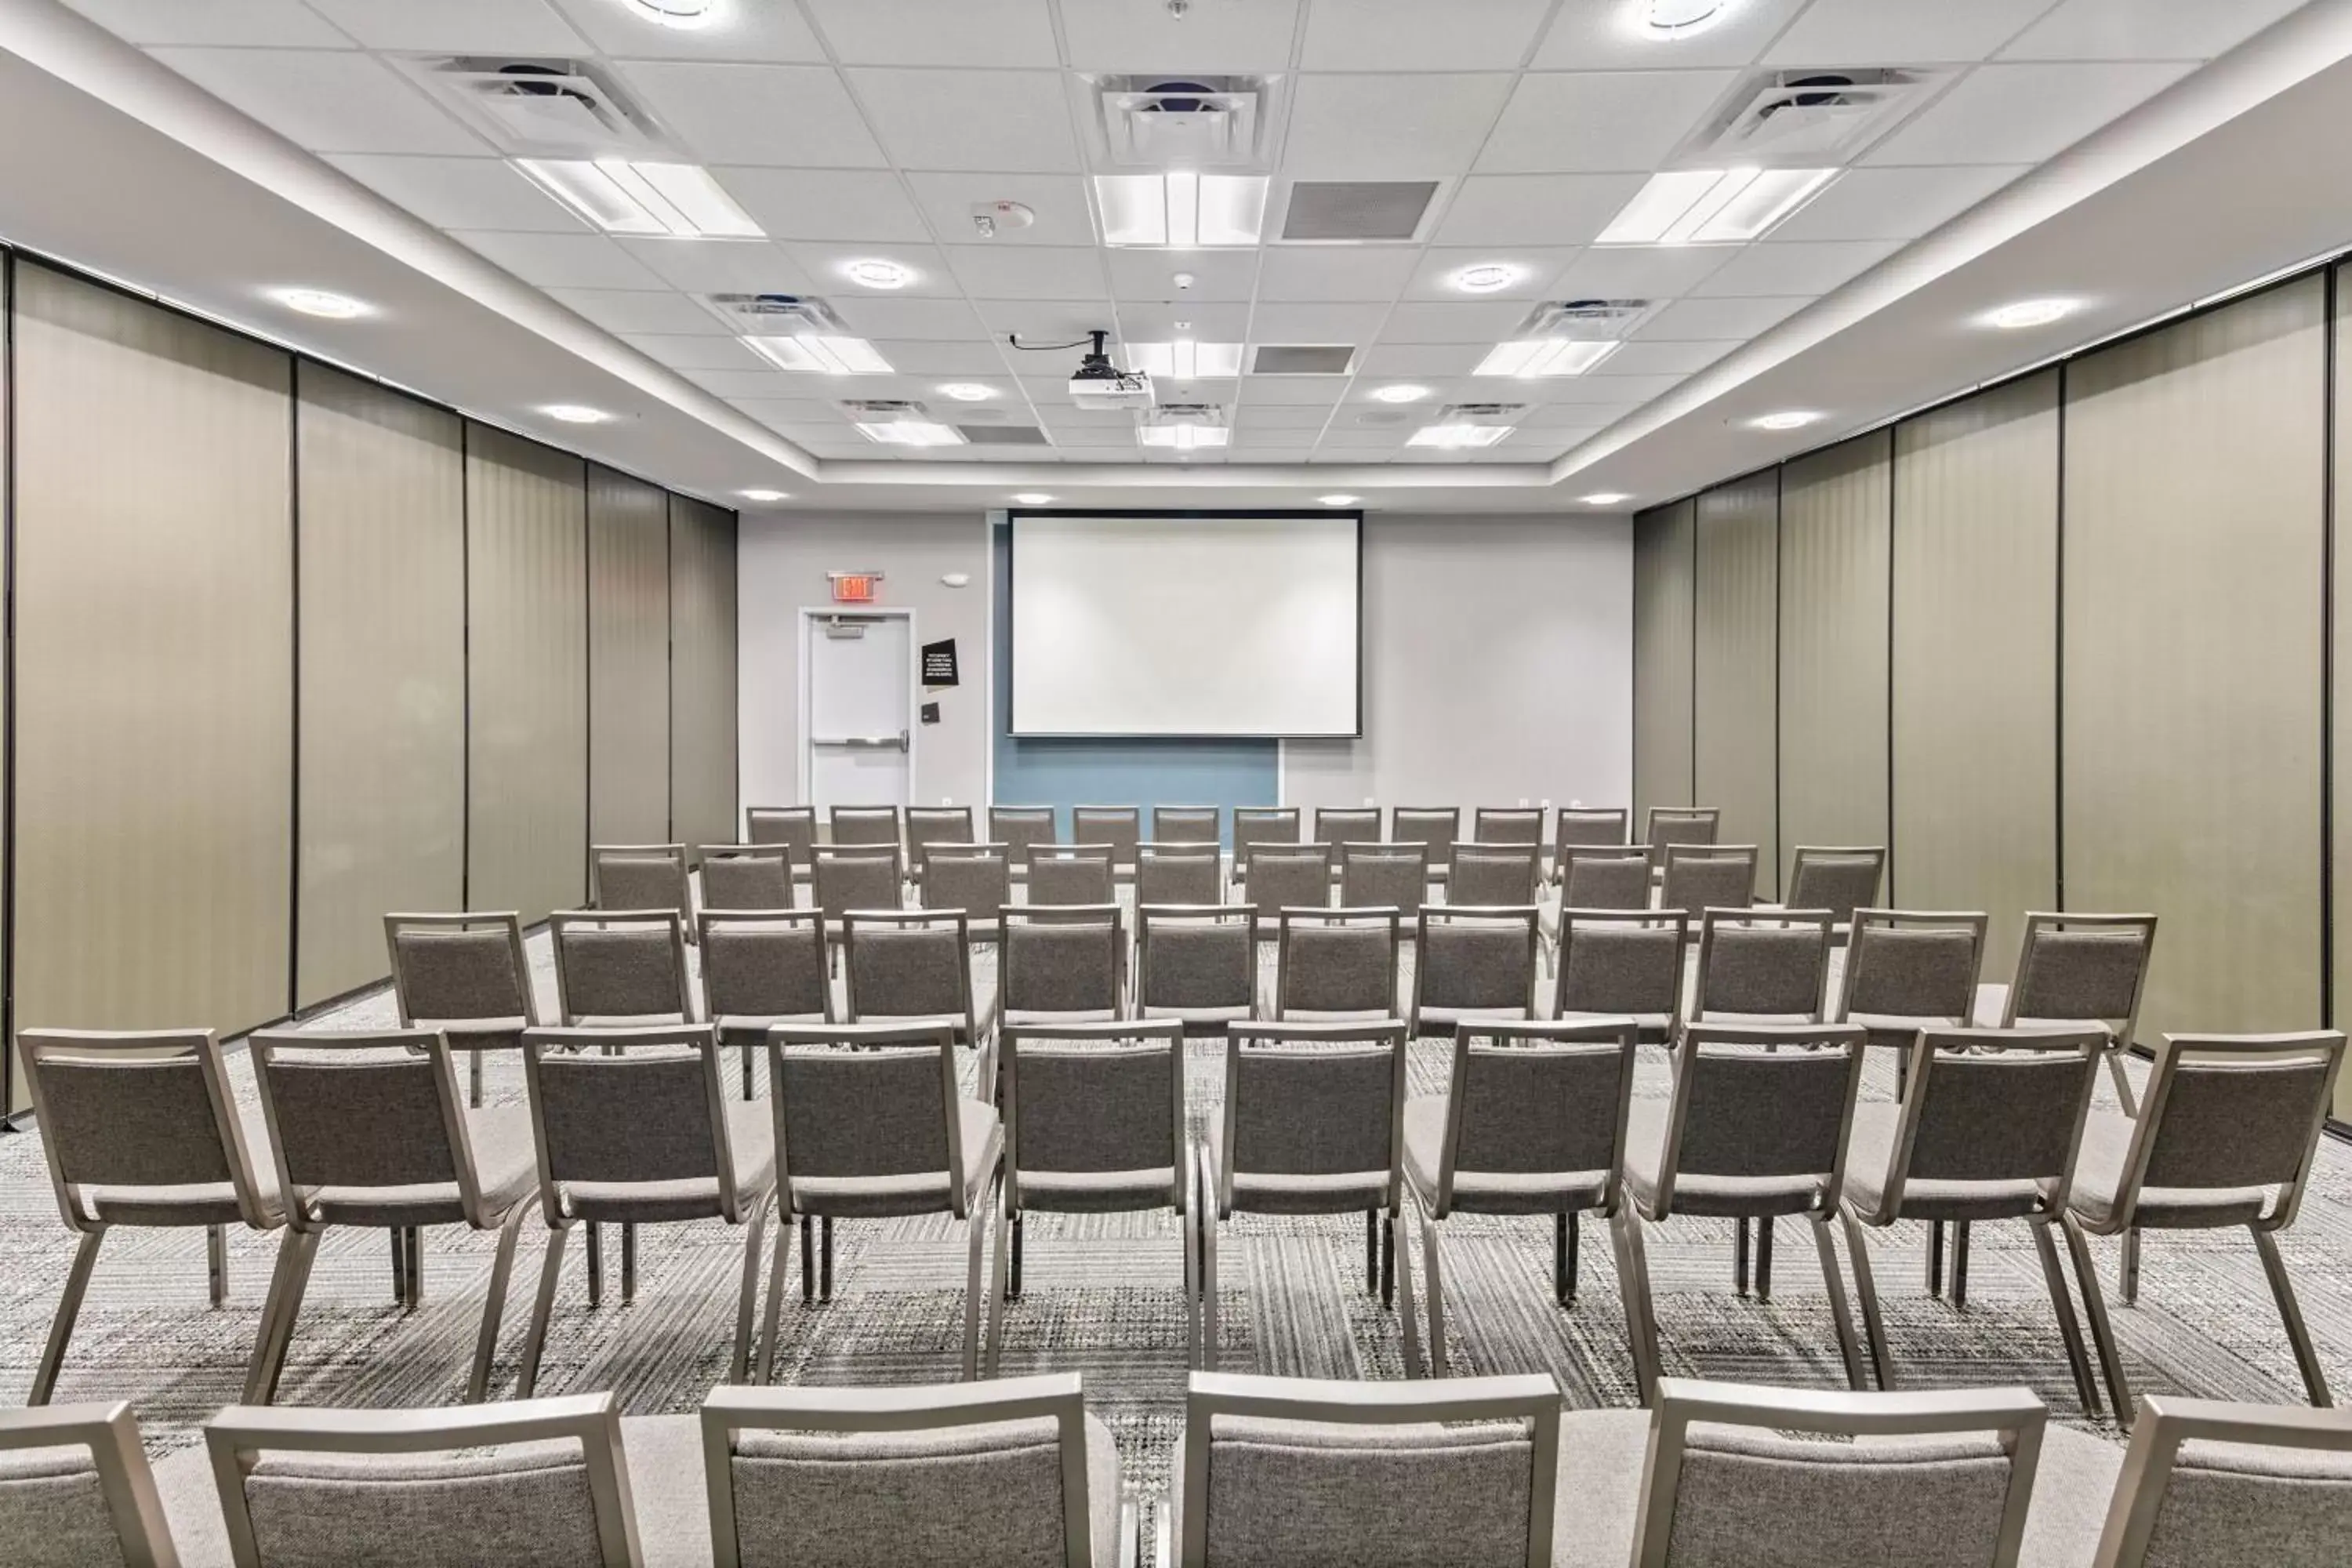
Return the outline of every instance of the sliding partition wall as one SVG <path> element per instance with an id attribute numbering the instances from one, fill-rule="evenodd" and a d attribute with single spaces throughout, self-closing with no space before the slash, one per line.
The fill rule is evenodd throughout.
<path id="1" fill-rule="evenodd" d="M 2333 279 L 2315 272 L 1654 511 L 1637 521 L 1637 767 L 1645 803 L 1722 805 L 1725 837 L 1762 845 L 1781 876 L 1801 845 L 1887 844 L 1893 907 L 1991 912 L 1988 980 L 2009 979 L 2021 910 L 2153 911 L 2161 921 L 2140 1033 L 2290 1029 L 2345 1019 L 2342 984 L 2330 988 L 2331 858 L 2343 851 L 2325 793 L 2347 775 L 2328 767 L 2331 637 L 2331 441 L 2344 438 L 2330 387 Z M 1686 681 L 1693 738 L 1673 733 Z"/>
<path id="2" fill-rule="evenodd" d="M 583 899 L 591 839 L 726 841 L 734 837 L 734 516 L 90 280 L 0 252 L 0 453 L 14 633 L 0 693 L 0 889 L 9 1026 L 210 1026 L 232 1035 L 380 981 L 386 973 L 381 917 L 388 911 L 508 908 L 531 920 Z M 27 1097 L 8 1057 L 0 1106 L 21 1110 Z"/>

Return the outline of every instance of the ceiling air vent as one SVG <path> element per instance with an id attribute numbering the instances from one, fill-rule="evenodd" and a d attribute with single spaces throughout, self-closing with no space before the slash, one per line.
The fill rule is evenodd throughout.
<path id="1" fill-rule="evenodd" d="M 1261 163 L 1265 132 L 1271 121 L 1272 79 L 1243 76 L 1174 77 L 1127 75 L 1098 78 L 1095 81 L 1103 148 L 1112 163 L 1212 170 Z"/>
<path id="2" fill-rule="evenodd" d="M 1727 102 L 1727 106 L 1682 153 L 1678 161 L 1843 163 L 1925 104 L 1951 79 L 1951 71 L 1891 68 L 1786 70 L 1764 73 L 1741 85 Z"/>
<path id="3" fill-rule="evenodd" d="M 1351 345 L 1267 345 L 1256 346 L 1250 367 L 1253 374 L 1323 375 L 1345 375 L 1349 374 L 1357 350 Z"/>
<path id="4" fill-rule="evenodd" d="M 1528 405 L 1500 403 L 1464 403 L 1443 405 L 1437 410 L 1431 422 L 1441 424 L 1513 425 L 1526 413 Z"/>
<path id="5" fill-rule="evenodd" d="M 1439 181 L 1378 182 L 1299 181 L 1292 184 L 1280 238 L 1294 242 L 1352 243 L 1415 239 L 1439 190 Z"/>
<path id="6" fill-rule="evenodd" d="M 1654 301 L 1644 300 L 1581 299 L 1539 304 L 1533 310 L 1516 336 L 1520 338 L 1558 337 L 1583 340 L 1621 341 L 1654 310 Z"/>
<path id="7" fill-rule="evenodd" d="M 854 420 L 872 420 L 920 419 L 928 416 L 925 405 L 918 401 L 874 399 L 844 399 L 835 405 Z"/>
<path id="8" fill-rule="evenodd" d="M 1044 432 L 1036 426 L 977 425 L 959 423 L 957 426 L 969 444 L 976 446 L 1021 447 L 1045 447 L 1052 445 Z"/>
<path id="9" fill-rule="evenodd" d="M 524 156 L 589 157 L 618 155 L 673 158 L 652 115 L 632 101 L 600 63 L 560 58 L 410 56 L 395 58 L 399 67 L 508 153 Z"/>

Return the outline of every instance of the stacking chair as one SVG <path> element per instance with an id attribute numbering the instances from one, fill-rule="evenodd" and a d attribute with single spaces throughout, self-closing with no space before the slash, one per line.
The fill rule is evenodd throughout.
<path id="1" fill-rule="evenodd" d="M 1785 1025 L 1730 1026 L 1695 1022 L 1685 1028 L 1674 1050 L 1671 1100 L 1636 1102 L 1631 1124 L 1626 1186 L 1633 1202 L 1620 1207 L 1615 1230 L 1621 1267 L 1639 1283 L 1628 1301 L 1650 1300 L 1642 1225 L 1682 1214 L 1738 1220 L 1738 1284 L 1747 1285 L 1747 1219 L 1762 1221 L 1757 1260 L 1758 1295 L 1769 1296 L 1770 1226 L 1779 1215 L 1803 1215 L 1811 1224 L 1849 1386 L 1861 1390 L 1864 1376 L 1830 1230 L 1844 1189 L 1848 1142 L 1864 1066 L 1863 1031 L 1856 1026 Z M 1636 1374 L 1646 1403 L 1659 1384 L 1656 1322 L 1645 1313 L 1635 1348 Z"/>
<path id="2" fill-rule="evenodd" d="M 2341 1559 L 2347 1523 L 2352 1523 L 2352 1413 L 2150 1395 L 2133 1431 L 2093 1555 L 2080 1559 L 2099 1568 L 2146 1568 L 2193 1564 L 2212 1568 L 2325 1568 Z M 2073 1500 L 2078 1509 L 2095 1498 Z"/>
<path id="3" fill-rule="evenodd" d="M 836 846 L 863 845 L 886 845 L 901 851 L 903 865 L 904 847 L 901 809 L 896 805 L 835 805 L 829 809 L 830 841 Z"/>
<path id="4" fill-rule="evenodd" d="M 1444 1385 L 1332 1381 L 1193 1373 L 1167 1498 L 1160 1510 L 1156 1563 L 1173 1568 L 1217 1568 L 1221 1564 L 1444 1563 L 1452 1568 L 1551 1568 L 1561 1419 L 1559 1389 L 1549 1373 L 1466 1379 Z"/>
<path id="5" fill-rule="evenodd" d="M 1150 818 L 1150 838 L 1158 842 L 1223 842 L 1222 808 L 1214 805 L 1154 805 Z"/>
<path id="6" fill-rule="evenodd" d="M 755 844 L 785 846 L 790 851 L 795 879 L 809 879 L 817 837 L 815 807 L 807 805 L 792 806 L 746 806 L 746 841 Z"/>
<path id="7" fill-rule="evenodd" d="M 1029 852 L 1035 847 L 1058 843 L 1055 809 L 1051 806 L 990 806 L 988 813 L 988 841 L 1005 845 L 1013 879 L 1026 880 Z"/>
<path id="8" fill-rule="evenodd" d="M 905 813 L 908 870 L 920 891 L 926 867 L 926 850 L 934 845 L 968 845 L 975 841 L 972 812 L 969 806 L 907 807 Z M 918 901 L 929 901 L 927 893 Z"/>
<path id="9" fill-rule="evenodd" d="M 1004 1167 L 986 1348 L 986 1375 L 996 1375 L 1003 1303 L 1022 1295 L 1024 1215 L 1028 1211 L 1093 1214 L 1172 1210 L 1181 1237 L 1188 1360 L 1198 1361 L 1196 1232 L 1189 1214 L 1196 1180 L 1186 1119 L 1183 1025 L 1172 1020 L 1006 1026 L 1003 1047 Z"/>
<path id="10" fill-rule="evenodd" d="M 852 910 L 889 910 L 902 909 L 900 856 L 896 845 L 818 846 L 814 858 L 814 886 L 816 906 L 823 911 L 827 938 L 837 943 L 842 935 L 844 917 Z"/>
<path id="11" fill-rule="evenodd" d="M 2002 1031 L 1927 1027 L 1906 1051 L 1912 1062 L 1900 1104 L 1869 1103 L 1857 1107 L 1842 1210 L 1869 1349 L 1879 1387 L 1892 1389 L 1895 1379 L 1864 1227 L 1884 1227 L 1906 1218 L 1940 1222 L 2024 1219 L 2030 1227 L 2084 1411 L 2096 1420 L 2102 1406 L 2051 1231 L 2065 1205 L 2105 1038 L 2099 1030 Z"/>
<path id="12" fill-rule="evenodd" d="M 1201 1230 L 1202 1365 L 1213 1371 L 1218 1354 L 1219 1281 L 1216 1244 L 1219 1224 L 1239 1212 L 1304 1215 L 1365 1212 L 1369 1289 L 1391 1306 L 1401 1289 L 1404 1361 L 1409 1375 L 1417 1375 L 1421 1363 L 1409 1255 L 1400 1256 L 1396 1245 L 1402 1192 L 1402 1121 L 1407 1062 L 1402 1022 L 1393 1018 L 1377 1022 L 1323 1024 L 1237 1022 L 1228 1026 L 1222 1114 L 1208 1124 L 1199 1164 L 1202 1192 L 1195 1209 Z"/>
<path id="13" fill-rule="evenodd" d="M 442 1409 L 352 1410 L 228 1406 L 207 1422 L 204 1434 L 235 1568 L 275 1568 L 278 1564 L 410 1563 L 595 1565 L 638 1568 L 643 1560 L 616 1396 L 604 1393 Z"/>
<path id="14" fill-rule="evenodd" d="M 2111 1079 L 2126 1116 L 2136 1114 L 2136 1097 L 2119 1054 L 2133 1046 L 2158 921 L 2153 914 L 2026 913 L 2025 918 L 2019 955 L 1999 1023 L 2005 1028 L 2023 1024 L 2097 1022 L 2108 1028 L 2115 1044 L 2107 1058 Z"/>
<path id="15" fill-rule="evenodd" d="M 1086 1410 L 1077 1373 L 975 1384 L 882 1387 L 723 1388 L 712 1391 L 698 1418 L 717 1568 L 774 1563 L 889 1563 L 924 1568 L 963 1563 L 1055 1564 L 1059 1568 L 1121 1568 L 1136 1560 L 1137 1509 L 1122 1500 L 1121 1468 L 1111 1431 Z"/>
<path id="16" fill-rule="evenodd" d="M 675 910 L 619 911 L 555 911 L 549 918 L 559 1018 L 565 1028 L 698 1021 L 685 951 L 685 921 Z"/>
<path id="17" fill-rule="evenodd" d="M 1588 910 L 1570 907 L 1563 910 L 1554 1015 L 1564 1021 L 1630 1016 L 1635 1019 L 1642 1041 L 1672 1044 L 1682 1016 L 1686 972 L 1683 960 L 1688 919 L 1678 910 Z"/>
<path id="18" fill-rule="evenodd" d="M 1236 806 L 1233 812 L 1233 879 L 1237 889 L 1247 878 L 1252 850 L 1259 845 L 1296 845 L 1301 843 L 1301 812 L 1297 808 Z"/>
<path id="19" fill-rule="evenodd" d="M 1718 837 L 1720 810 L 1715 806 L 1653 806 L 1646 812 L 1643 841 L 1653 852 L 1654 860 L 1663 861 L 1663 850 L 1673 845 L 1714 845 Z"/>
<path id="20" fill-rule="evenodd" d="M 959 909 L 898 911 L 854 911 L 844 917 L 845 1021 L 854 1024 L 896 1025 L 919 1020 L 951 1024 L 957 1044 L 977 1049 L 992 1037 L 992 1021 L 980 1017 L 971 971 L 970 937 L 965 913 Z"/>
<path id="21" fill-rule="evenodd" d="M 1247 882 L 1248 900 L 1258 911 L 1260 936 L 1274 937 L 1283 910 L 1329 908 L 1332 893 L 1330 876 L 1331 850 L 1328 845 L 1262 842 L 1252 847 L 1245 857 L 1255 868 Z"/>
<path id="22" fill-rule="evenodd" d="M 1884 847 L 1830 847 L 1801 846 L 1795 849 L 1790 879 L 1784 889 L 1784 902 L 1795 909 L 1826 909 L 1833 912 L 1838 940 L 1843 940 L 1858 909 L 1876 905 L 1883 880 L 1886 852 Z"/>
<path id="23" fill-rule="evenodd" d="M 453 1047 L 469 1054 L 469 1102 L 478 1107 L 483 1101 L 485 1051 L 519 1047 L 522 1029 L 544 1023 L 525 952 L 519 914 L 510 911 L 444 914 L 387 913 L 384 922 L 395 1012 L 400 1027 L 440 1030 Z"/>
<path id="24" fill-rule="evenodd" d="M 1754 846 L 1674 845 L 1665 846 L 1659 908 L 1683 910 L 1696 923 L 1706 910 L 1712 908 L 1745 910 L 1753 906 L 1758 851 Z"/>
<path id="25" fill-rule="evenodd" d="M 1078 806 L 1072 807 L 1073 841 L 1083 844 L 1101 844 L 1110 848 L 1114 878 L 1132 879 L 1136 873 L 1140 828 L 1140 809 L 1136 806 Z"/>
<path id="26" fill-rule="evenodd" d="M 1628 1120 L 1635 1078 L 1636 1027 L 1631 1017 L 1571 1023 L 1467 1021 L 1454 1026 L 1447 1093 L 1407 1099 L 1403 1113 L 1404 1177 L 1418 1202 L 1427 1287 L 1430 1365 L 1434 1376 L 1447 1375 L 1441 1239 L 1444 1222 L 1455 1213 L 1553 1216 L 1556 1300 L 1571 1306 L 1577 1289 L 1578 1216 L 1589 1209 L 1613 1222 L 1622 1186 Z M 1644 1310 L 1629 1301 L 1624 1309 L 1628 1326 L 1643 1321 Z M 1620 1290 L 1631 1291 L 1636 1281 L 1621 1274 Z"/>
<path id="27" fill-rule="evenodd" d="M 1030 851 L 1027 903 L 1032 906 L 1096 906 L 1115 902 L 1115 877 L 1112 847 L 1100 844 L 1075 844 L 1035 847 Z"/>
<path id="28" fill-rule="evenodd" d="M 795 903 L 793 862 L 789 846 L 716 845 L 698 847 L 701 883 L 698 908 L 718 910 L 774 910 L 793 908 Z"/>
<path id="29" fill-rule="evenodd" d="M 776 1154 L 765 1107 L 728 1097 L 716 1028 L 707 1024 L 533 1030 L 525 1032 L 522 1052 L 537 1156 L 538 1194 L 550 1234 L 517 1386 L 520 1398 L 532 1395 L 552 1314 L 567 1237 L 578 1223 L 635 1225 L 719 1219 L 744 1231 L 742 1272 L 730 1377 L 740 1383 L 747 1373 L 764 1226 L 776 1184 Z M 634 1297 L 634 1249 L 625 1249 L 623 1298 Z"/>
<path id="30" fill-rule="evenodd" d="M 2086 1237 L 2126 1235 L 2123 1265 L 2127 1300 L 2135 1292 L 2137 1264 L 2134 1230 L 2246 1227 L 2252 1235 L 2312 1405 L 2333 1403 L 2275 1237 L 2294 1222 L 2311 1175 L 2346 1049 L 2346 1035 L 2336 1030 L 2270 1035 L 2167 1035 L 2157 1048 L 2144 1103 L 2137 1119 L 2095 1110 L 2086 1123 L 2062 1220 L 2116 1419 L 2128 1428 L 2134 1416 L 2131 1397 Z"/>
<path id="31" fill-rule="evenodd" d="M 1421 843 L 1426 847 L 1429 877 L 1433 880 L 1443 880 L 1447 874 L 1453 849 L 1460 833 L 1458 807 L 1422 808 L 1396 806 L 1391 808 L 1389 841 L 1392 843 Z"/>
<path id="32" fill-rule="evenodd" d="M 1429 874 L 1427 846 L 1417 843 L 1393 844 L 1359 841 L 1338 844 L 1339 904 L 1347 908 L 1392 908 L 1399 911 L 1401 921 L 1416 921 L 1426 900 Z"/>
<path id="33" fill-rule="evenodd" d="M 1541 882 L 1540 845 L 1533 842 L 1473 843 L 1457 843 L 1451 848 L 1445 878 L 1447 904 L 1471 906 L 1515 906 L 1538 904 Z"/>
<path id="34" fill-rule="evenodd" d="M 1274 1018 L 1292 1022 L 1364 1022 L 1394 1018 L 1399 1013 L 1399 917 L 1390 909 L 1290 909 L 1281 910 L 1274 919 L 1277 938 Z"/>
<path id="35" fill-rule="evenodd" d="M 1769 1021 L 1821 1022 L 1826 1016 L 1826 991 L 1835 916 L 1828 910 L 1776 910 L 1769 921 L 1751 919 L 1748 910 L 1708 908 L 1701 914 L 1696 971 L 1688 1015 L 1693 1021 Z"/>
<path id="36" fill-rule="evenodd" d="M 1312 837 L 1315 841 L 1339 846 L 1353 843 L 1378 843 L 1382 837 L 1382 814 L 1378 807 L 1367 806 L 1360 808 L 1316 807 L 1312 820 Z"/>
<path id="37" fill-rule="evenodd" d="M 16 1041 L 61 1218 L 79 1241 L 26 1404 L 45 1406 L 51 1398 L 100 1246 L 114 1226 L 200 1228 L 205 1231 L 210 1303 L 219 1309 L 228 1297 L 226 1226 L 239 1222 L 257 1231 L 275 1230 L 286 1218 L 279 1195 L 258 1175 L 271 1157 L 258 1110 L 240 1106 L 227 1079 L 220 1043 L 212 1031 L 121 1032 L 22 1030 Z"/>
<path id="38" fill-rule="evenodd" d="M 1222 1035 L 1228 1025 L 1257 1016 L 1256 911 L 1251 905 L 1163 905 L 1139 904 L 1134 1016 L 1144 1020 L 1172 1019 L 1181 1024 L 1188 1035 Z"/>
<path id="39" fill-rule="evenodd" d="M 1989 916 L 1983 913 L 1864 909 L 1853 911 L 1842 984 L 1832 1018 L 1864 1025 L 1870 1045 L 1902 1048 L 1906 1066 L 1909 1047 L 1920 1029 L 1966 1028 L 1973 1016 Z"/>
<path id="40" fill-rule="evenodd" d="M 1589 808 L 1562 806 L 1555 813 L 1552 873 L 1555 879 L 1561 874 L 1568 850 L 1576 847 L 1621 847 L 1628 846 L 1630 813 L 1624 808 Z"/>
<path id="41" fill-rule="evenodd" d="M 1220 848 L 1213 840 L 1194 843 L 1140 843 L 1137 847 L 1136 905 L 1215 905 L 1223 902 L 1223 870 Z"/>
<path id="42" fill-rule="evenodd" d="M 1005 933 L 1000 954 L 997 1013 L 1000 1026 L 1108 1021 L 1121 1017 L 1125 1004 L 1127 941 L 1122 907 L 1107 900 L 1097 904 L 1010 908 L 1004 911 Z"/>
<path id="43" fill-rule="evenodd" d="M 1478 844 L 1535 846 L 1539 858 L 1544 842 L 1545 807 L 1486 807 L 1473 808 L 1472 841 Z"/>
<path id="44" fill-rule="evenodd" d="M 1416 922 L 1415 962 L 1412 1003 L 1407 1014 L 1410 1037 L 1416 1039 L 1467 1023 L 1537 1017 L 1540 912 L 1533 903 L 1514 908 L 1449 905 L 1422 910 Z"/>
<path id="45" fill-rule="evenodd" d="M 411 1243 L 420 1226 L 457 1223 L 498 1237 L 466 1398 L 479 1403 L 486 1395 L 520 1230 L 539 1190 L 531 1121 L 527 1109 L 513 1105 L 468 1115 L 446 1040 L 431 1030 L 343 1032 L 258 1031 L 247 1040 L 287 1219 L 269 1298 L 248 1370 L 243 1399 L 253 1405 L 272 1403 L 320 1239 L 331 1227 L 388 1228 L 405 1266 L 406 1305 L 415 1307 L 422 1298 L 422 1248 Z"/>
<path id="46" fill-rule="evenodd" d="M 706 910 L 698 917 L 704 1015 L 717 1030 L 721 1046 L 741 1051 L 742 1099 L 754 1098 L 753 1057 L 764 1048 L 766 1028 L 777 1023 L 822 1023 L 833 1021 L 835 1010 L 826 963 L 822 911 L 806 909 L 748 911 Z"/>
<path id="47" fill-rule="evenodd" d="M 976 1376 L 982 1300 L 982 1256 L 991 1184 L 1000 1172 L 1003 1136 L 996 1110 L 959 1093 L 953 1031 L 936 1021 L 904 1025 L 778 1026 L 769 1033 L 769 1060 L 782 1241 L 796 1216 L 855 1219 L 897 1217 L 945 1213 L 967 1224 L 968 1255 L 961 1373 L 967 1381 Z M 772 1381 L 779 1341 L 786 1245 L 776 1249 L 757 1370 L 761 1384 Z M 803 1300 L 812 1289 L 809 1235 L 803 1227 L 802 1242 Z"/>
<path id="48" fill-rule="evenodd" d="M 1562 847 L 1559 872 L 1564 907 L 1579 909 L 1643 910 L 1651 907 L 1650 856 L 1640 847 L 1570 845 Z"/>
<path id="49" fill-rule="evenodd" d="M 90 1563 L 120 1564 L 121 1568 L 178 1568 L 181 1562 L 129 1402 L 0 1410 L 0 1559 L 17 1568 L 79 1568 Z"/>
<path id="50" fill-rule="evenodd" d="M 589 908 L 619 910 L 675 910 L 690 931 L 693 911 L 687 849 L 683 844 L 655 845 L 595 845 L 590 848 Z"/>
<path id="51" fill-rule="evenodd" d="M 968 937 L 974 942 L 995 942 L 1002 933 L 998 911 L 1012 902 L 1013 866 L 1009 846 L 1000 844 L 933 844 L 924 847 L 922 867 L 918 881 L 923 908 L 963 910 L 966 917 Z"/>

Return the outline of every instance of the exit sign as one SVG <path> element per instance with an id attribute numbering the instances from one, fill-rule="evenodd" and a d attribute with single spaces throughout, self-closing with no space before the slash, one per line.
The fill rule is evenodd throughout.
<path id="1" fill-rule="evenodd" d="M 870 604 L 876 600 L 883 574 L 878 572 L 828 572 L 834 602 L 848 604 Z"/>

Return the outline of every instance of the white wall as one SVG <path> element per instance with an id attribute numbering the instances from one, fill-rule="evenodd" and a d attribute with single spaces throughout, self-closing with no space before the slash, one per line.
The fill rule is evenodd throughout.
<path id="1" fill-rule="evenodd" d="M 984 805 L 992 742 L 989 709 L 989 532 L 981 514 L 768 515 L 745 512 L 738 534 L 740 797 L 746 805 L 799 802 L 800 610 L 831 605 L 827 572 L 878 570 L 885 574 L 877 602 L 882 607 L 912 609 L 919 642 L 951 637 L 958 643 L 961 685 L 922 697 L 940 703 L 942 721 L 918 729 L 912 802 Z M 967 587 L 949 588 L 940 578 L 957 571 L 970 575 Z"/>
<path id="2" fill-rule="evenodd" d="M 1283 744 L 1284 804 L 1302 805 L 1515 805 L 1520 799 L 1619 806 L 1630 803 L 1632 760 L 1632 523 L 1624 517 L 1442 518 L 1368 516 L 1364 555 L 1365 734 L 1354 742 L 1292 742 Z"/>

